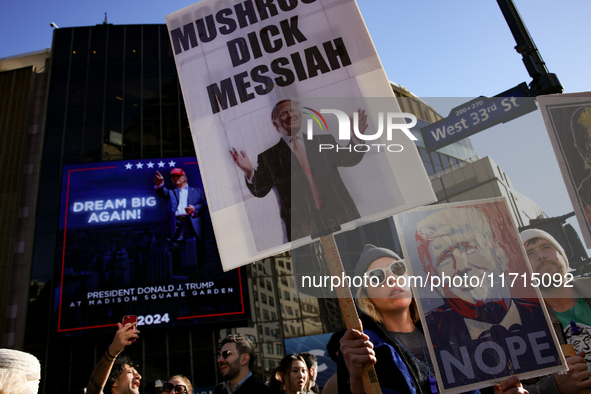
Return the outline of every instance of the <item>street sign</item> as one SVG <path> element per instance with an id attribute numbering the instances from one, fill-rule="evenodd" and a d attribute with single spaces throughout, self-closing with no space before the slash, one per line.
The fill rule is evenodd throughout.
<path id="1" fill-rule="evenodd" d="M 488 98 L 483 96 L 476 98 L 453 109 L 448 117 L 424 127 L 421 130 L 426 150 L 431 151 L 439 149 L 498 124 L 507 122 L 537 109 L 535 99 L 527 97 L 527 85 L 523 83 L 494 97 Z"/>

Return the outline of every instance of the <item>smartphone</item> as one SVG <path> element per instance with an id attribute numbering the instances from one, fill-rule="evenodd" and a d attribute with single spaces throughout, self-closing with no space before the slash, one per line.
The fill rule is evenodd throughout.
<path id="1" fill-rule="evenodd" d="M 137 316 L 133 315 L 127 315 L 123 317 L 123 321 L 122 322 L 123 326 L 124 326 L 129 323 L 133 324 L 132 325 L 132 329 L 137 329 Z M 136 340 L 136 338 L 132 338 L 131 337 L 130 342 L 135 342 Z"/>

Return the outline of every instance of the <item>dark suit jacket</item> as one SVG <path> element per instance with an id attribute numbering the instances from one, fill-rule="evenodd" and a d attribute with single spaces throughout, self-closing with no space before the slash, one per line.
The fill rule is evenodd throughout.
<path id="1" fill-rule="evenodd" d="M 173 238 L 176 228 L 176 218 L 175 213 L 179 203 L 179 195 L 180 189 L 177 188 L 169 189 L 164 185 L 162 188 L 156 189 L 157 195 L 167 201 L 166 215 L 162 223 L 160 231 L 162 236 L 166 238 Z M 203 234 L 202 225 L 202 213 L 205 208 L 205 196 L 203 190 L 198 188 L 189 186 L 187 205 L 191 205 L 194 206 L 195 210 L 194 214 L 190 217 L 190 223 L 198 239 L 202 239 Z"/>
<path id="2" fill-rule="evenodd" d="M 254 375 L 251 375 L 238 390 L 233 393 L 240 394 L 271 394 L 270 388 L 263 383 L 259 382 L 255 379 Z M 224 394 L 227 392 L 225 389 L 227 383 L 222 383 L 214 388 L 214 394 Z"/>
<path id="3" fill-rule="evenodd" d="M 338 152 L 334 149 L 319 151 L 320 144 L 330 144 L 338 146 L 332 135 L 315 135 L 312 141 L 303 136 L 310 167 L 324 204 L 318 210 L 316 207 L 309 182 L 297 158 L 282 138 L 277 144 L 257 156 L 258 167 L 254 174 L 252 183 L 245 181 L 252 194 L 257 197 L 265 197 L 272 189 L 277 194 L 281 217 L 285 224 L 289 241 L 299 239 L 359 218 L 360 216 L 354 202 L 346 188 L 338 171 L 338 167 L 349 167 L 358 164 L 363 158 L 363 152 L 350 152 L 343 147 Z"/>

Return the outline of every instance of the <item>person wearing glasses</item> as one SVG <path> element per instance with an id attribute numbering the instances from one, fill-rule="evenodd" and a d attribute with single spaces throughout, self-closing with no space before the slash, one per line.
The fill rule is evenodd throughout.
<path id="1" fill-rule="evenodd" d="M 193 388 L 191 383 L 188 378 L 183 375 L 175 375 L 170 378 L 167 383 L 163 384 L 163 393 L 182 394 L 193 394 Z"/>
<path id="2" fill-rule="evenodd" d="M 441 392 L 437 387 L 433 365 L 419 316 L 416 302 L 413 298 L 410 286 L 403 286 L 403 281 L 397 278 L 408 275 L 405 262 L 394 251 L 369 244 L 365 246 L 355 269 L 355 275 L 366 279 L 356 291 L 355 295 L 363 330 L 348 329 L 341 340 L 341 356 L 337 371 L 338 393 L 365 393 L 362 378 L 363 365 L 367 363 L 375 364 L 376 373 L 383 393 L 424 394 Z M 520 387 L 513 387 L 519 384 L 519 380 L 514 376 L 505 381 L 502 388 L 505 394 L 522 394 L 527 392 Z"/>
<path id="3" fill-rule="evenodd" d="M 255 348 L 251 341 L 239 334 L 235 334 L 228 336 L 221 341 L 221 348 L 217 361 L 223 382 L 214 388 L 214 394 L 230 394 L 235 393 L 240 394 L 263 393 L 263 394 L 272 392 L 264 383 L 258 382 L 252 373 L 252 367 L 256 359 Z"/>

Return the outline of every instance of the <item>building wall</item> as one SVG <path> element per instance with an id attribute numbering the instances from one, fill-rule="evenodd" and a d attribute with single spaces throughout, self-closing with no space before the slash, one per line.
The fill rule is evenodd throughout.
<path id="1" fill-rule="evenodd" d="M 0 72 L 0 180 L 3 186 L 0 193 L 0 324 L 2 335 L 0 339 L 0 347 L 22 348 L 24 341 L 25 321 L 29 292 L 30 264 L 33 242 L 41 144 L 42 138 L 41 128 L 42 124 L 46 85 L 46 75 L 37 73 L 34 64 L 23 68 Z M 10 64 L 25 64 L 34 58 L 28 55 L 25 60 L 18 62 L 14 59 Z M 9 68 L 4 61 L 0 61 L 1 69 Z"/>
<path id="2" fill-rule="evenodd" d="M 466 163 L 462 167 L 438 176 L 432 176 L 432 186 L 439 203 L 457 202 L 499 197 L 506 197 L 514 217 L 519 227 L 529 224 L 529 220 L 538 218 L 547 217 L 541 208 L 530 199 L 514 189 L 508 177 L 491 158 L 486 157 L 472 163 Z"/>

